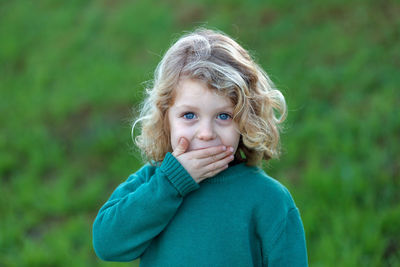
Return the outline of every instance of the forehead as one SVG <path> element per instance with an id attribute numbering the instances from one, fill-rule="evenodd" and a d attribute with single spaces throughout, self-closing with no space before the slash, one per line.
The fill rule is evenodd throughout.
<path id="1" fill-rule="evenodd" d="M 195 102 L 193 103 L 212 105 L 218 104 L 225 105 L 229 105 L 233 106 L 233 102 L 232 99 L 222 92 L 219 92 L 217 89 L 209 88 L 206 83 L 200 80 L 196 80 L 188 78 L 185 78 L 180 80 L 177 86 L 174 90 L 174 99 L 173 104 L 181 104 L 187 102 Z M 205 101 L 208 103 L 201 103 Z"/>

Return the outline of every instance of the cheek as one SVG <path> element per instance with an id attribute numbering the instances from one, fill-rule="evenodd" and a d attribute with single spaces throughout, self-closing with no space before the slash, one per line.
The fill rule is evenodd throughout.
<path id="1" fill-rule="evenodd" d="M 228 131 L 225 131 L 224 134 L 224 141 L 223 141 L 225 144 L 233 147 L 236 152 L 239 142 L 240 138 L 240 133 L 235 129 L 237 128 L 233 128 Z"/>
<path id="2" fill-rule="evenodd" d="M 171 136 L 171 145 L 173 150 L 174 150 L 178 143 L 180 138 L 183 137 L 184 137 L 190 142 L 192 139 L 193 135 L 193 131 L 190 127 L 186 127 L 183 125 L 175 124 L 171 124 L 170 134 Z"/>
<path id="3" fill-rule="evenodd" d="M 234 148 L 236 152 L 236 150 L 237 149 L 239 142 L 240 138 L 240 134 L 236 132 L 234 132 L 231 136 L 231 144 Z"/>

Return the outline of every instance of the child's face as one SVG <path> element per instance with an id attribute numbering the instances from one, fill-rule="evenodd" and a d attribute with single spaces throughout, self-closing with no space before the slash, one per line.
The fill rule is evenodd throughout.
<path id="1" fill-rule="evenodd" d="M 236 151 L 239 142 L 240 134 L 237 128 L 237 124 L 232 119 L 234 107 L 231 101 L 228 97 L 219 95 L 212 91 L 202 82 L 190 79 L 182 79 L 178 85 L 173 105 L 168 109 L 168 116 L 170 128 L 171 141 L 172 149 L 175 149 L 181 137 L 185 137 L 190 143 L 188 151 L 219 145 L 231 146 Z"/>

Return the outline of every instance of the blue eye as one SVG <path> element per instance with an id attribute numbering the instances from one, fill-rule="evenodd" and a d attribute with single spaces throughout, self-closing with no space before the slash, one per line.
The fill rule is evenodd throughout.
<path id="1" fill-rule="evenodd" d="M 191 120 L 195 118 L 195 114 L 191 112 L 187 112 L 189 113 L 186 113 L 182 116 L 186 119 Z"/>
<path id="2" fill-rule="evenodd" d="M 222 113 L 218 115 L 218 118 L 222 120 L 228 120 L 232 117 L 228 114 L 226 113 Z"/>

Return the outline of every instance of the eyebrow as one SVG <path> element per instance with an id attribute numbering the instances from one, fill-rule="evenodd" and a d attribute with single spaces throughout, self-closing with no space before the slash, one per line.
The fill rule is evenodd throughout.
<path id="1" fill-rule="evenodd" d="M 178 109 L 184 109 L 195 110 L 199 109 L 198 107 L 184 104 L 182 105 L 177 106 Z M 217 110 L 225 110 L 234 109 L 233 105 L 225 105 L 223 106 L 214 108 Z"/>

